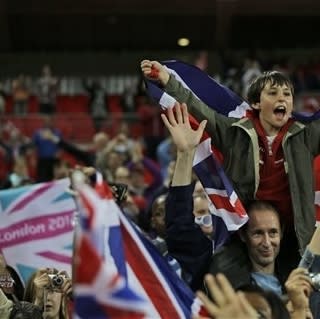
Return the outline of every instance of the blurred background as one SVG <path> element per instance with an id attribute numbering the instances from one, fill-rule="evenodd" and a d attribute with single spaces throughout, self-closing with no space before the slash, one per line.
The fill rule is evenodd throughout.
<path id="1" fill-rule="evenodd" d="M 320 53 L 319 36 L 320 0 L 206 0 L 196 1 L 166 0 L 158 1 L 136 0 L 46 0 L 0 0 L 0 104 L 2 126 L 9 121 L 23 135 L 30 137 L 43 123 L 42 114 L 53 115 L 55 125 L 66 139 L 81 145 L 89 145 L 95 132 L 104 131 L 111 137 L 115 135 L 123 122 L 129 125 L 129 132 L 134 139 L 145 135 L 154 136 L 155 143 L 165 137 L 159 118 L 159 110 L 145 93 L 139 69 L 140 61 L 145 58 L 161 60 L 178 59 L 194 64 L 244 97 L 247 85 L 254 76 L 267 69 L 278 69 L 287 73 L 294 82 L 296 93 L 296 108 L 314 111 L 318 109 L 320 98 Z"/>

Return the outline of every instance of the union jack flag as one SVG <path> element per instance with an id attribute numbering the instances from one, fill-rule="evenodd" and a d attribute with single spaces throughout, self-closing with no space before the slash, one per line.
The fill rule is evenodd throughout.
<path id="1" fill-rule="evenodd" d="M 206 191 L 210 201 L 209 209 L 212 214 L 215 226 L 214 243 L 216 249 L 227 241 L 231 232 L 240 228 L 248 219 L 247 215 L 243 206 L 233 188 L 231 183 L 225 174 L 221 165 L 221 157 L 217 149 L 212 150 L 211 139 L 205 131 L 200 144 L 197 147 L 193 164 L 193 168 Z M 227 116 L 239 118 L 243 117 L 250 109 L 249 105 L 233 92 L 229 89 L 219 84 L 206 74 L 196 67 L 179 61 L 167 61 L 163 63 L 167 69 L 183 86 L 187 88 L 199 99 L 203 101 L 209 106 L 213 106 L 216 111 Z M 147 88 L 150 95 L 165 109 L 173 106 L 176 100 L 165 92 L 154 83 L 147 80 Z M 190 122 L 193 128 L 197 128 L 199 123 L 190 115 Z"/>
<path id="2" fill-rule="evenodd" d="M 197 314 L 204 311 L 192 292 L 169 266 L 151 243 L 142 236 L 140 232 L 123 214 L 112 198 L 111 193 L 106 186 L 107 194 L 102 198 L 91 188 L 87 185 L 81 185 L 79 189 L 80 228 L 76 233 L 74 276 L 75 282 L 75 311 L 74 318 L 158 318 L 191 318 L 192 313 Z"/>

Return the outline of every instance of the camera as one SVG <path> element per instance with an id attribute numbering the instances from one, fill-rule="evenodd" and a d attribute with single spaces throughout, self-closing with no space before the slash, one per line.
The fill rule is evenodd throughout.
<path id="1" fill-rule="evenodd" d="M 126 198 L 128 189 L 128 185 L 120 183 L 112 183 L 108 184 L 110 185 L 114 196 L 117 203 L 119 203 L 123 202 Z"/>
<path id="2" fill-rule="evenodd" d="M 315 290 L 320 291 L 320 273 L 310 273 L 308 274 L 310 278 L 312 283 Z"/>
<path id="3" fill-rule="evenodd" d="M 64 282 L 65 276 L 57 274 L 48 274 L 48 275 L 50 279 L 51 285 L 53 287 L 60 287 L 62 286 Z"/>

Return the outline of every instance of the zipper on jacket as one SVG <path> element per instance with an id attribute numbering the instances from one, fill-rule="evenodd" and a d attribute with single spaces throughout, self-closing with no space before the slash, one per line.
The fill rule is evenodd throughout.
<path id="1" fill-rule="evenodd" d="M 272 143 L 271 145 L 268 141 L 268 152 L 269 156 L 272 156 L 273 155 L 272 148 Z"/>

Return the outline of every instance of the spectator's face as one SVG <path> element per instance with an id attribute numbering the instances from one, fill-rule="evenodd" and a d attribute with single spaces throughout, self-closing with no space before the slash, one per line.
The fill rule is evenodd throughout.
<path id="1" fill-rule="evenodd" d="M 269 266 L 273 267 L 275 259 L 279 253 L 281 237 L 281 231 L 279 219 L 275 212 L 265 209 L 257 210 L 250 212 L 250 216 L 245 233 L 242 238 L 246 243 L 250 259 L 251 259 L 254 270 L 266 268 Z"/>
<path id="2" fill-rule="evenodd" d="M 193 195 L 195 196 L 196 195 L 205 195 L 205 190 L 200 181 L 197 181 L 195 185 L 194 191 Z"/>
<path id="3" fill-rule="evenodd" d="M 130 184 L 130 174 L 129 170 L 125 167 L 121 166 L 122 167 L 118 167 L 115 173 L 115 183 L 122 183 L 128 185 Z"/>
<path id="4" fill-rule="evenodd" d="M 252 106 L 259 110 L 259 117 L 262 125 L 268 134 L 275 134 L 286 124 L 290 117 L 293 109 L 293 97 L 290 89 L 287 85 L 279 86 L 271 86 L 270 82 L 268 82 L 262 91 L 260 97 L 260 101 Z"/>
<path id="5" fill-rule="evenodd" d="M 156 201 L 152 209 L 152 215 L 151 222 L 152 228 L 156 231 L 159 236 L 164 237 L 166 229 L 165 224 L 165 198 L 164 196 L 160 196 Z"/>
<path id="6" fill-rule="evenodd" d="M 194 208 L 193 213 L 195 217 L 199 217 L 203 216 L 208 215 L 211 217 L 211 215 L 209 211 L 209 203 L 207 197 L 197 196 L 194 199 Z M 213 231 L 213 225 L 208 226 L 202 225 L 200 225 L 201 230 L 207 235 L 212 235 Z"/>
<path id="7" fill-rule="evenodd" d="M 49 290 L 46 290 L 46 298 L 44 306 L 44 312 L 43 317 L 47 319 L 54 319 L 59 318 L 59 313 L 62 302 L 62 293 L 51 289 L 47 289 Z"/>
<path id="8" fill-rule="evenodd" d="M 115 152 L 110 152 L 107 156 L 107 167 L 111 170 L 117 170 L 115 169 L 122 165 L 122 161 L 120 155 Z"/>

